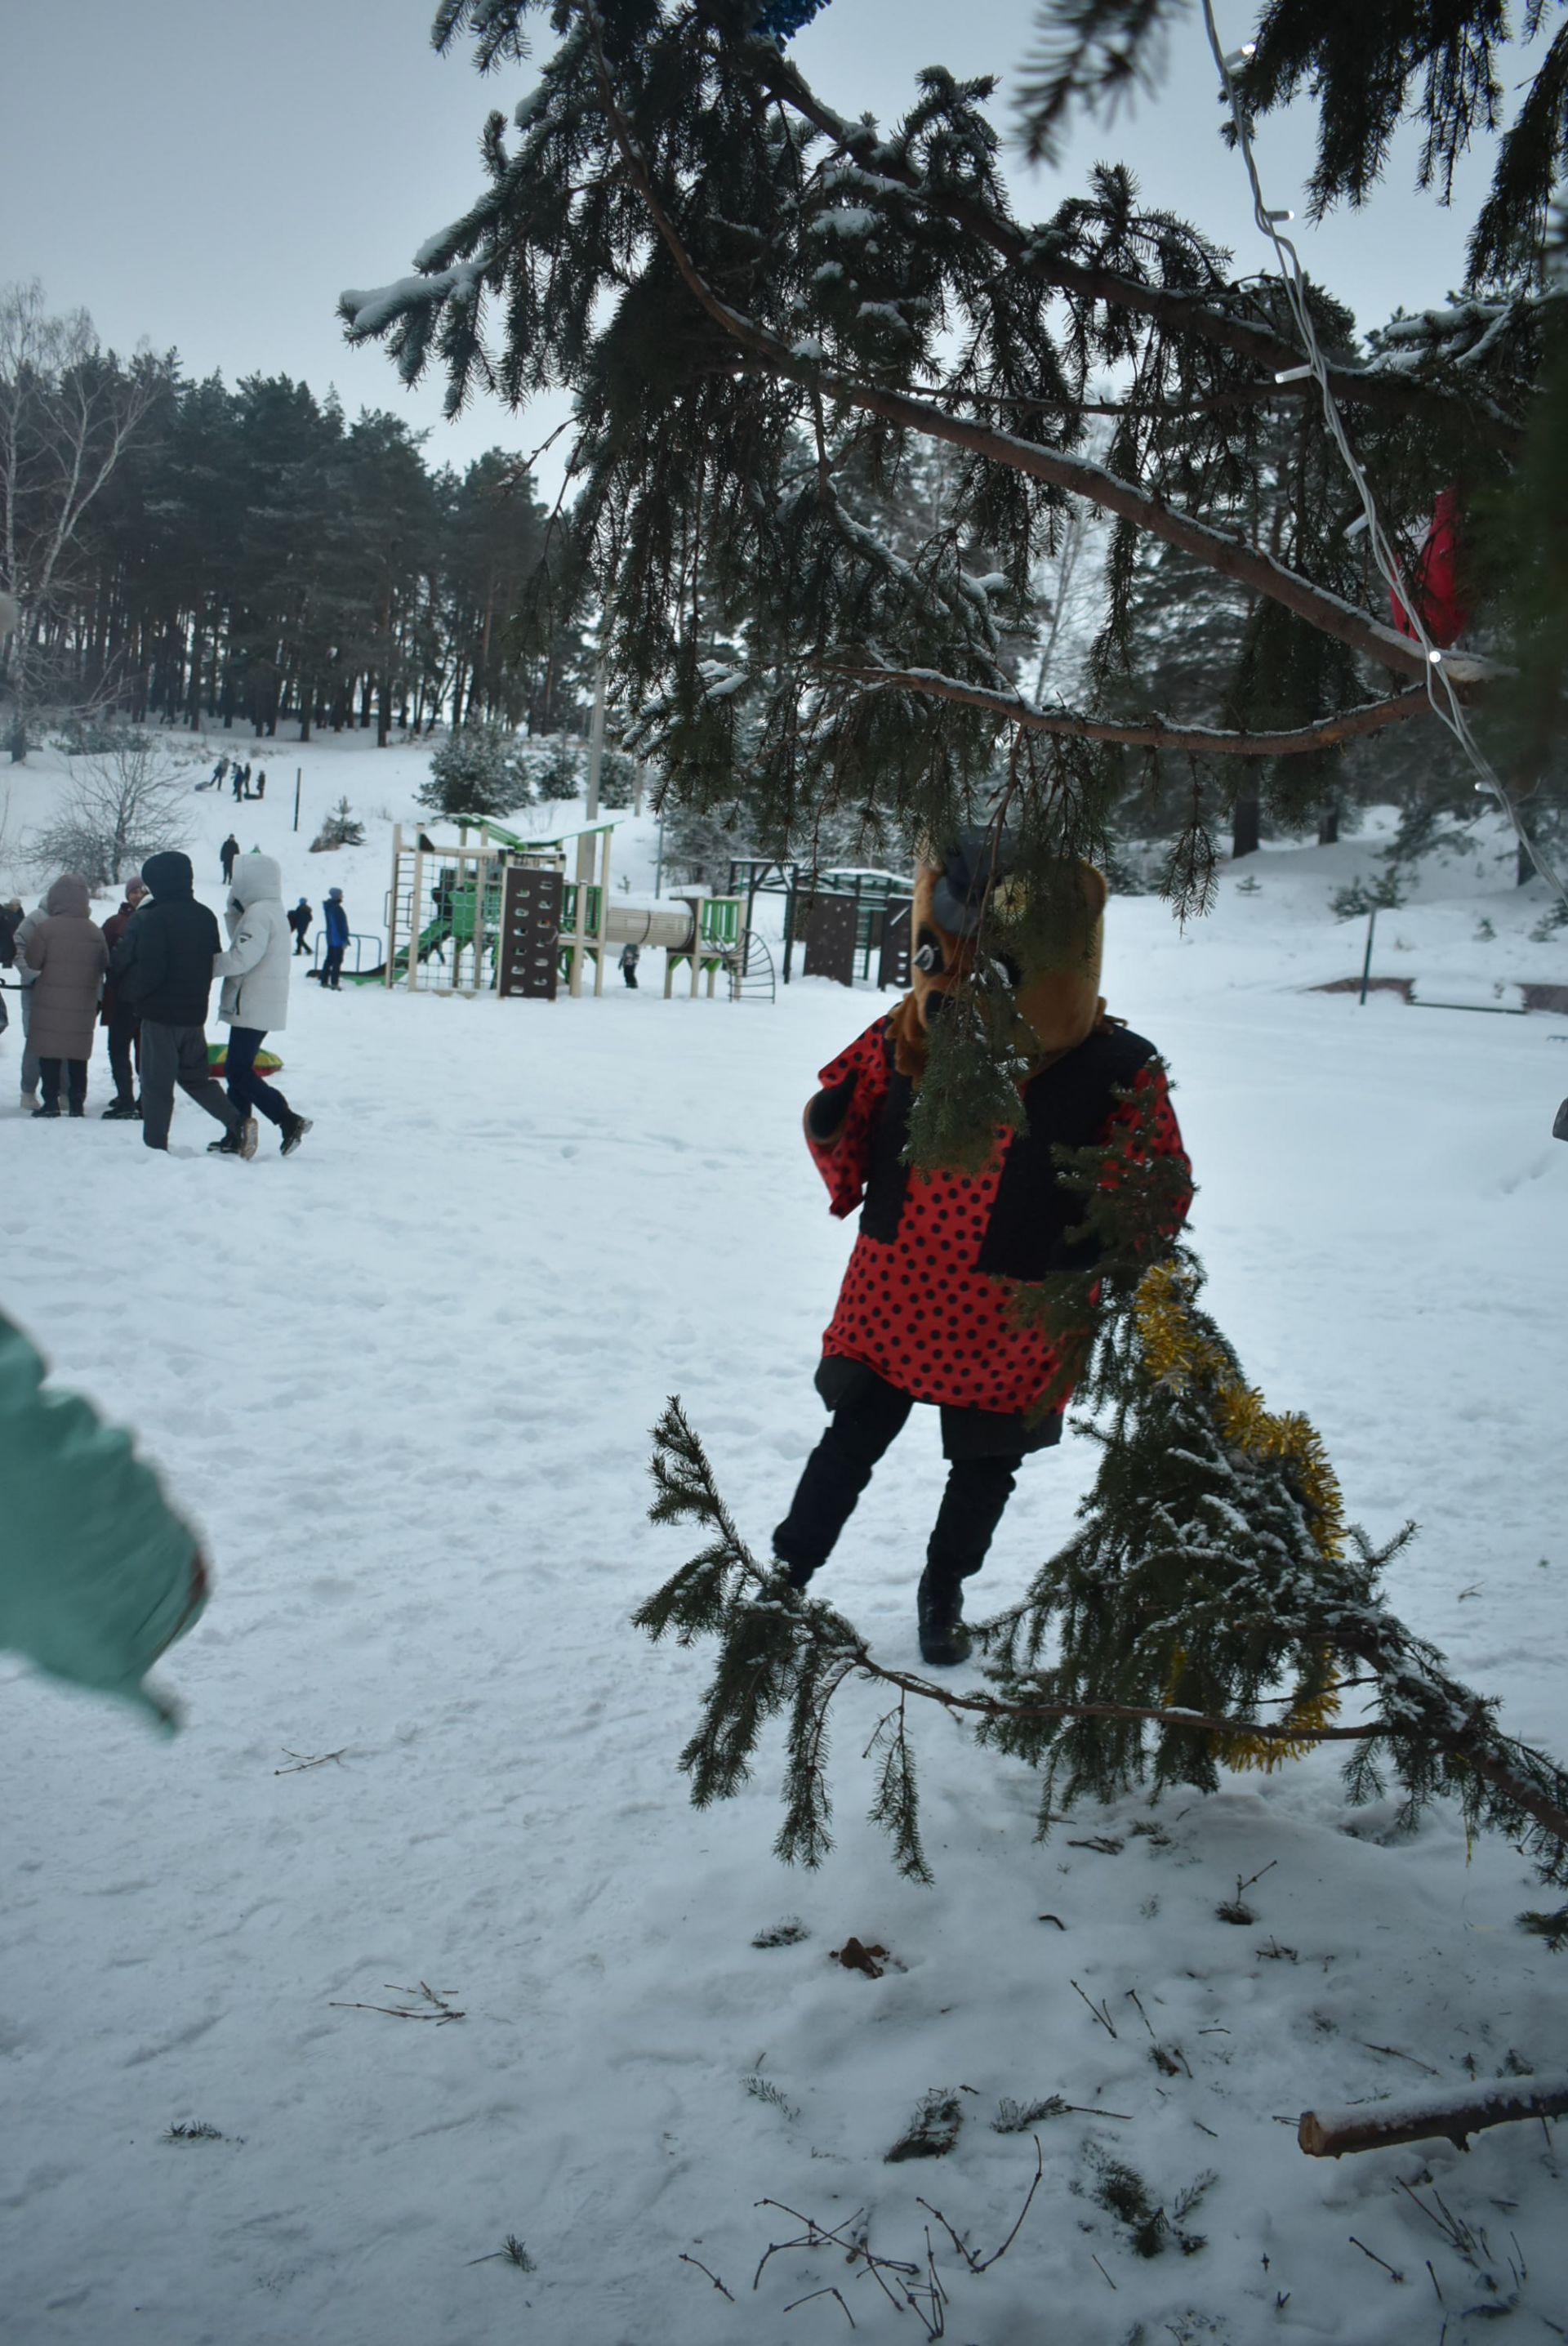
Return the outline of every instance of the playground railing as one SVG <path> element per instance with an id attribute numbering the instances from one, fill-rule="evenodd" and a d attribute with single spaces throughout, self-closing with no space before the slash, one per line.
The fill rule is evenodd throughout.
<path id="1" fill-rule="evenodd" d="M 358 976 L 380 966 L 384 957 L 384 941 L 381 936 L 351 931 L 348 944 L 353 950 L 353 962 L 351 969 L 345 957 L 344 966 L 350 975 Z M 323 932 L 318 933 L 312 954 L 312 967 L 319 972 L 325 949 L 325 937 Z M 364 956 L 367 950 L 371 957 L 367 965 Z"/>

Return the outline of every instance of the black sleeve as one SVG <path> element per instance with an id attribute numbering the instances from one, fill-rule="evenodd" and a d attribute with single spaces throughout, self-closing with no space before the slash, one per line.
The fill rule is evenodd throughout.
<path id="1" fill-rule="evenodd" d="M 111 980 L 121 1000 L 129 1007 L 156 992 L 167 974 L 167 956 L 160 923 L 138 914 L 131 920 L 111 953 L 109 967 Z"/>
<path id="2" fill-rule="evenodd" d="M 812 1138 L 822 1143 L 830 1140 L 843 1124 L 858 1083 L 858 1074 L 852 1073 L 839 1084 L 817 1093 L 809 1104 L 806 1114 L 808 1129 Z"/>

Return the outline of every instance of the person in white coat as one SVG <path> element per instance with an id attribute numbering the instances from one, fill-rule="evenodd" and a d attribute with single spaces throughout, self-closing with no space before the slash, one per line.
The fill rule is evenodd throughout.
<path id="1" fill-rule="evenodd" d="M 239 859 L 234 870 L 225 915 L 230 937 L 229 950 L 215 958 L 212 973 L 223 980 L 219 1015 L 230 1028 L 226 1054 L 229 1095 L 242 1121 L 236 1130 L 210 1147 L 209 1152 L 252 1157 L 257 1148 L 257 1112 L 280 1128 L 282 1155 L 293 1153 L 311 1127 L 311 1120 L 295 1113 L 281 1094 L 255 1072 L 255 1059 L 267 1033 L 282 1029 L 286 1025 L 292 938 L 282 900 L 280 865 L 273 858 L 253 852 Z"/>

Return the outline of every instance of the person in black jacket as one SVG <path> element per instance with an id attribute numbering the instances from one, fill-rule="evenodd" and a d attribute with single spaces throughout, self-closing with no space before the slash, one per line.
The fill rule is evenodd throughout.
<path id="1" fill-rule="evenodd" d="M 209 1070 L 205 1025 L 215 958 L 223 944 L 214 913 L 195 900 L 193 867 L 186 854 L 171 851 L 150 856 L 141 871 L 152 897 L 129 922 L 113 954 L 110 975 L 118 1000 L 141 1018 L 141 1092 L 143 1139 L 149 1148 L 167 1151 L 176 1083 L 235 1139 L 237 1154 L 254 1155 L 255 1120 L 243 1117 Z"/>
<path id="2" fill-rule="evenodd" d="M 231 882 L 234 864 L 240 852 L 239 841 L 231 831 L 223 843 L 220 852 L 223 882 L 227 888 Z"/>

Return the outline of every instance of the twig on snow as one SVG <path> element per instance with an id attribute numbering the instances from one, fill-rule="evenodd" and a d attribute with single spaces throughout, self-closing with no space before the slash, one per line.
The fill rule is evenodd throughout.
<path id="1" fill-rule="evenodd" d="M 704 2274 L 718 2292 L 722 2294 L 732 2303 L 737 2301 L 719 2278 L 714 2274 L 699 2260 L 684 2252 L 678 2252 L 678 2260 L 687 2262 Z"/>

